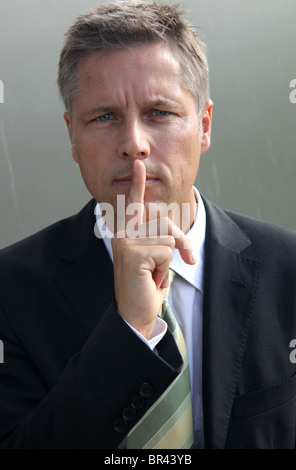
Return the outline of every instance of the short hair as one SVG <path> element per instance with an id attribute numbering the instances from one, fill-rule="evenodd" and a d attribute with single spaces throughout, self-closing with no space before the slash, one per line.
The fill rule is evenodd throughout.
<path id="1" fill-rule="evenodd" d="M 137 46 L 148 44 L 161 43 L 169 46 L 181 65 L 182 75 L 182 86 L 191 91 L 195 99 L 197 111 L 200 115 L 206 100 L 210 98 L 208 66 L 206 55 L 205 45 L 191 24 L 183 18 L 184 12 L 178 4 L 172 5 L 161 3 L 129 0 L 131 1 L 118 1 L 98 6 L 77 17 L 75 22 L 66 33 L 66 39 L 60 55 L 58 77 L 57 81 L 61 97 L 64 102 L 67 111 L 71 114 L 71 102 L 78 90 L 78 67 L 80 60 L 91 52 L 100 51 L 106 51 L 114 49 L 131 49 Z"/>

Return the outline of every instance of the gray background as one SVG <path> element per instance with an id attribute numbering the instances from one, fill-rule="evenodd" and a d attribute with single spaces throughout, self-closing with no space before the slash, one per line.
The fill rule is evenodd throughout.
<path id="1" fill-rule="evenodd" d="M 202 158 L 196 186 L 204 195 L 221 206 L 296 230 L 296 213 L 294 209 L 296 158 L 296 105 L 290 102 L 290 81 L 296 77 L 295 26 L 296 0 L 187 0 L 183 4 L 189 11 L 189 18 L 204 36 L 208 46 L 212 97 L 214 102 L 212 147 Z M 78 166 L 72 160 L 67 132 L 62 116 L 64 109 L 57 92 L 56 83 L 57 64 L 64 37 L 64 32 L 78 14 L 102 2 L 90 0 L 0 0 L 0 78 L 4 84 L 4 103 L 0 103 L 0 249 L 56 221 L 78 211 L 90 198 L 81 179 Z"/>

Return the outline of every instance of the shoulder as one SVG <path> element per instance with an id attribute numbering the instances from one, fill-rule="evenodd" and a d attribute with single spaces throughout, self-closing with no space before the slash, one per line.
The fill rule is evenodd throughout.
<path id="1" fill-rule="evenodd" d="M 230 211 L 225 211 L 228 216 L 240 227 L 253 243 L 255 242 L 263 247 L 266 246 L 274 247 L 278 250 L 281 248 L 292 249 L 296 250 L 296 232 L 271 223 L 260 220 Z"/>
<path id="2" fill-rule="evenodd" d="M 288 257 L 295 262 L 296 258 L 296 232 L 270 223 L 228 210 L 222 209 L 205 199 L 204 201 L 207 215 L 207 225 L 211 233 L 211 238 L 217 238 L 227 244 L 228 239 L 242 237 L 249 242 L 244 243 L 247 252 L 253 254 L 257 257 L 264 257 L 265 254 L 270 257 L 279 259 L 281 256 L 287 260 Z"/>
<path id="3" fill-rule="evenodd" d="M 70 218 L 68 218 L 57 222 L 26 238 L 5 248 L 0 250 L 0 265 L 8 260 L 24 260 L 27 258 L 31 260 L 34 258 L 39 256 L 41 251 L 45 248 L 50 251 L 55 249 L 62 237 L 66 226 L 68 225 Z"/>
<path id="4" fill-rule="evenodd" d="M 0 250 L 0 272 L 13 266 L 14 268 L 19 267 L 21 269 L 27 266 L 42 265 L 45 261 L 49 267 L 54 264 L 58 254 L 62 249 L 65 237 L 69 232 L 69 236 L 78 230 L 82 230 L 83 221 L 85 221 L 93 210 L 93 201 L 90 201 L 79 213 L 66 218 L 59 221 L 18 242 Z M 91 223 L 91 216 L 89 218 Z"/>
<path id="5" fill-rule="evenodd" d="M 285 280 L 286 285 L 292 283 L 292 289 L 294 292 L 294 284 L 296 276 L 296 234 L 294 231 L 269 223 L 238 214 L 229 212 L 229 216 L 238 224 L 251 241 L 250 249 L 242 255 L 260 259 L 262 263 L 261 270 L 271 276 L 274 272 L 274 285 L 280 281 Z"/>

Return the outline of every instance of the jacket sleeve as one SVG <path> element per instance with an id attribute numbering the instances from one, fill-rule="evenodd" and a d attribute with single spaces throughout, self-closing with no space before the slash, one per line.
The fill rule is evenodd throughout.
<path id="1" fill-rule="evenodd" d="M 177 375 L 180 357 L 171 335 L 168 331 L 158 346 L 159 355 L 152 352 L 135 334 L 117 313 L 115 303 L 112 302 L 79 352 L 70 359 L 53 386 L 49 388 L 35 364 L 31 354 L 22 346 L 22 339 L 16 336 L 5 315 L 5 311 L 0 310 L 0 334 L 4 347 L 4 363 L 0 365 L 0 448 L 90 448 L 113 449 L 118 447 L 130 430 Z"/>

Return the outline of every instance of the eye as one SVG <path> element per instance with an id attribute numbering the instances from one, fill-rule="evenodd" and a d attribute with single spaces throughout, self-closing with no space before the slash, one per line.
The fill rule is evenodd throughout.
<path id="1" fill-rule="evenodd" d="M 156 109 L 152 112 L 156 115 L 154 116 L 161 117 L 165 117 L 169 115 L 170 114 L 169 112 L 157 109 Z"/>
<path id="2" fill-rule="evenodd" d="M 96 121 L 105 122 L 110 120 L 111 118 L 111 114 L 109 113 L 107 113 L 103 115 L 96 118 L 95 119 Z"/>

